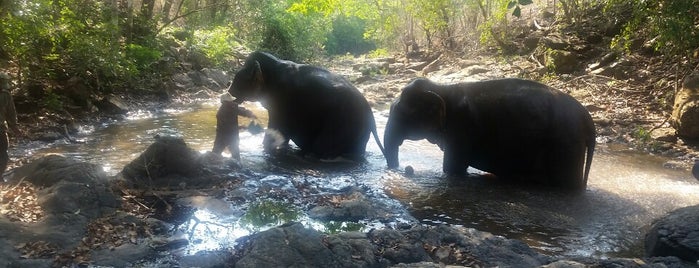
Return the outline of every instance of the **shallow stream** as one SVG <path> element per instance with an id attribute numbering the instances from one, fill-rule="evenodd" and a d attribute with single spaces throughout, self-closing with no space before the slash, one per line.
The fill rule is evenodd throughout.
<path id="1" fill-rule="evenodd" d="M 415 170 L 414 176 L 406 176 L 403 172 L 389 171 L 383 158 L 372 138 L 368 145 L 367 162 L 350 168 L 334 168 L 328 164 L 317 165 L 294 159 L 273 162 L 261 151 L 262 134 L 241 132 L 241 155 L 243 166 L 265 179 L 257 183 L 248 182 L 242 187 L 257 188 L 264 183 L 283 185 L 303 180 L 330 194 L 347 187 L 360 187 L 366 190 L 371 200 L 386 207 L 396 222 L 417 221 L 426 224 L 451 224 L 465 226 L 524 241 L 535 248 L 552 255 L 606 257 L 641 257 L 643 235 L 653 220 L 674 209 L 699 204 L 699 183 L 685 170 L 667 169 L 663 165 L 668 159 L 635 152 L 618 145 L 599 144 L 594 159 L 587 190 L 580 194 L 565 194 L 528 187 L 503 184 L 489 176 L 481 175 L 476 171 L 467 178 L 452 178 L 444 176 L 441 171 L 442 153 L 437 147 L 426 142 L 407 142 L 400 148 L 401 165 L 411 165 Z M 191 148 L 204 152 L 210 150 L 214 139 L 216 104 L 205 103 L 155 114 L 134 114 L 127 120 L 83 130 L 78 139 L 80 143 L 57 143 L 45 146 L 34 144 L 10 150 L 11 157 L 26 154 L 37 156 L 49 153 L 59 153 L 102 165 L 110 175 L 114 175 L 149 146 L 155 134 L 181 135 Z M 187 225 L 184 231 L 190 234 L 190 252 L 213 247 L 230 246 L 234 240 L 255 230 L 239 228 L 240 214 L 236 212 L 236 205 L 222 203 L 226 216 L 213 210 L 202 210 L 195 213 L 196 221 Z M 381 138 L 386 121 L 387 111 L 382 111 L 375 114 Z M 361 222 L 369 228 L 379 228 L 393 223 Z M 310 226 L 321 229 L 327 228 L 309 221 Z M 304 220 L 303 213 L 294 220 Z"/>

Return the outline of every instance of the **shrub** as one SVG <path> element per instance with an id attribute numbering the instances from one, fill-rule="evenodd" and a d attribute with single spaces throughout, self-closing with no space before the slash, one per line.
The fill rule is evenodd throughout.
<path id="1" fill-rule="evenodd" d="M 364 38 L 364 33 L 366 29 L 366 21 L 354 16 L 349 17 L 345 16 L 339 16 L 333 20 L 332 26 L 332 30 L 328 35 L 327 40 L 325 43 L 325 50 L 330 54 L 338 55 L 343 54 L 350 53 L 356 56 L 357 55 L 366 53 L 376 48 L 376 44 L 372 41 L 368 40 Z"/>
<path id="2" fill-rule="evenodd" d="M 209 29 L 202 29 L 196 30 L 192 36 L 191 45 L 205 54 L 208 59 L 217 67 L 221 67 L 228 62 L 229 58 L 233 56 L 233 48 L 240 46 L 240 45 L 236 40 L 234 30 L 230 27 L 219 26 Z"/>

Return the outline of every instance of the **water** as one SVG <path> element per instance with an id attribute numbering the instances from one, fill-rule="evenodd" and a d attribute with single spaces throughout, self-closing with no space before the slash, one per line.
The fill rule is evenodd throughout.
<path id="1" fill-rule="evenodd" d="M 291 157 L 270 158 L 261 151 L 262 134 L 242 132 L 240 147 L 244 166 L 263 179 L 259 181 L 248 181 L 241 188 L 241 195 L 249 195 L 242 200 L 268 200 L 282 209 L 300 210 L 293 214 L 296 220 L 323 231 L 349 230 L 356 224 L 370 228 L 380 228 L 400 222 L 416 221 L 425 224 L 449 224 L 466 226 L 520 240 L 545 253 L 564 256 L 641 257 L 643 235 L 653 220 L 674 209 L 699 204 L 699 185 L 686 170 L 667 169 L 662 166 L 668 159 L 634 152 L 618 146 L 599 145 L 593 163 L 587 191 L 579 194 L 565 194 L 524 186 L 503 184 L 489 176 L 476 171 L 467 178 L 450 178 L 441 173 L 442 152 L 435 146 L 424 141 L 416 142 L 406 141 L 400 150 L 401 164 L 411 166 L 416 170 L 413 176 L 386 169 L 384 159 L 372 138 L 368 145 L 367 162 L 357 165 L 319 163 Z M 27 154 L 38 156 L 49 153 L 60 153 L 102 165 L 109 174 L 116 174 L 150 145 L 156 134 L 181 135 L 190 147 L 201 152 L 210 150 L 214 137 L 216 104 L 204 103 L 155 115 L 137 113 L 127 120 L 87 129 L 78 137 L 83 143 L 13 148 L 11 155 Z M 245 213 L 264 203 L 237 203 L 196 195 L 190 202 L 200 208 L 182 231 L 190 241 L 189 252 L 232 246 L 236 238 L 264 229 L 245 220 Z M 336 195 L 354 187 L 363 189 L 368 198 L 386 210 L 392 220 L 363 221 L 356 223 L 321 223 L 306 217 L 307 204 L 302 201 L 325 195 Z M 276 196 L 260 190 L 271 184 L 290 190 Z M 387 111 L 375 112 L 381 138 L 386 121 Z M 311 196 L 292 187 L 301 183 L 309 184 L 315 192 Z M 277 223 L 267 223 L 267 228 Z"/>

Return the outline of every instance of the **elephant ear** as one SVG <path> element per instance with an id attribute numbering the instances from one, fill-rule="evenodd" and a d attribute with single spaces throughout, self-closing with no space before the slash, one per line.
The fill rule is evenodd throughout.
<path id="1" fill-rule="evenodd" d="M 253 83 L 260 87 L 263 85 L 264 81 L 264 79 L 260 64 L 258 61 L 255 61 L 253 69 L 252 68 L 253 72 L 252 75 Z"/>
<path id="2" fill-rule="evenodd" d="M 423 119 L 417 121 L 424 123 L 426 128 L 441 132 L 444 128 L 446 120 L 446 103 L 442 97 L 433 91 L 428 90 L 424 90 L 416 93 L 413 100 L 414 106 L 414 110 L 417 114 L 416 116 Z"/>

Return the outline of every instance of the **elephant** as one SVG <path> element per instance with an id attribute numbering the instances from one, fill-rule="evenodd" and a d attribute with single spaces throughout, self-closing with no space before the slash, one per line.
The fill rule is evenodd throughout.
<path id="1" fill-rule="evenodd" d="M 417 78 L 403 88 L 400 95 L 391 105 L 384 135 L 385 155 L 389 169 L 399 167 L 398 151 L 404 140 L 425 140 L 438 145 L 443 152 L 442 171 L 449 175 L 465 175 L 469 166 L 492 174 L 501 179 L 528 182 L 538 182 L 546 185 L 577 190 L 586 188 L 596 141 L 596 131 L 591 115 L 582 104 L 568 94 L 534 81 L 511 78 L 449 84 L 438 84 L 424 78 Z"/>
<path id="2" fill-rule="evenodd" d="M 268 112 L 268 130 L 263 140 L 265 151 L 272 152 L 280 143 L 283 147 L 288 146 L 289 140 L 293 141 L 304 155 L 310 155 L 324 160 L 341 158 L 357 161 L 363 160 L 370 133 L 383 153 L 383 147 L 377 134 L 375 121 L 371 107 L 360 91 L 344 78 L 325 69 L 315 66 L 279 59 L 270 53 L 255 51 L 247 57 L 243 66 L 236 74 L 228 91 L 238 102 L 249 101 L 259 101 Z M 278 141 L 279 136 L 282 140 Z"/>

